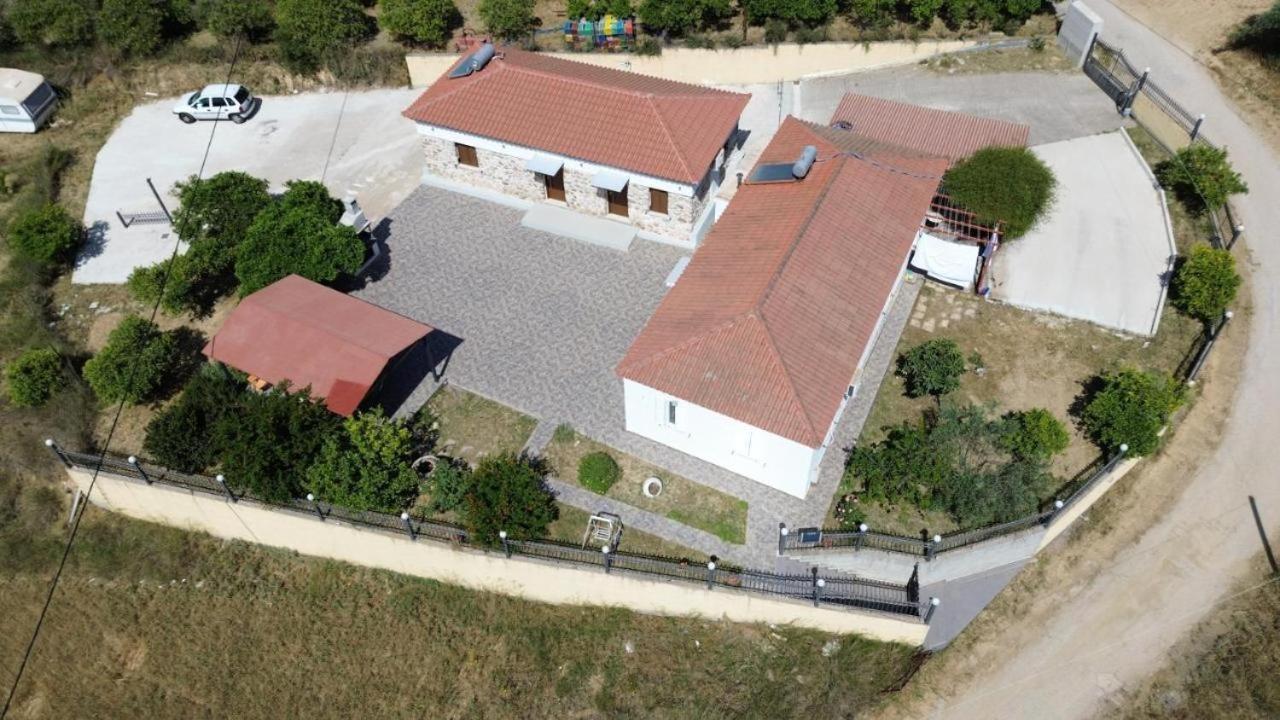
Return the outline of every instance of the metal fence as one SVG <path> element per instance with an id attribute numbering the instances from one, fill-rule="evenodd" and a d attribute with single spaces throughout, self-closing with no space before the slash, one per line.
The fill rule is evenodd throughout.
<path id="1" fill-rule="evenodd" d="M 228 502 L 245 502 L 314 516 L 319 521 L 335 521 L 408 536 L 412 540 L 425 539 L 471 547 L 484 552 L 503 552 L 509 557 L 517 555 L 577 566 L 594 566 L 607 573 L 618 572 L 704 585 L 708 589 L 719 587 L 810 601 L 816 605 L 850 607 L 928 619 L 929 603 L 921 603 L 914 584 L 901 585 L 848 576 L 818 574 L 816 567 L 808 575 L 787 575 L 739 568 L 713 562 L 704 564 L 676 558 L 592 549 L 552 539 L 493 538 L 493 543 L 478 542 L 462 527 L 449 523 L 417 517 L 404 513 L 400 515 L 349 509 L 311 497 L 280 502 L 266 501 L 229 485 L 224 478 L 182 473 L 136 460 L 66 451 L 49 440 L 48 444 L 66 466 L 95 471 L 101 462 L 102 472 L 151 484 L 161 484 L 217 496 Z"/>
<path id="2" fill-rule="evenodd" d="M 930 560 L 940 554 L 1021 532 L 1040 526 L 1046 526 L 1059 514 L 1069 508 L 1110 474 L 1124 457 L 1125 449 L 1122 445 L 1122 449 L 1078 486 L 1070 490 L 1065 499 L 1055 500 L 1048 509 L 1007 522 L 976 529 L 960 531 L 944 535 L 913 537 L 873 532 L 864 525 L 858 530 L 803 528 L 793 531 L 780 525 L 778 553 L 800 553 L 838 549 L 872 549 L 915 556 Z"/>

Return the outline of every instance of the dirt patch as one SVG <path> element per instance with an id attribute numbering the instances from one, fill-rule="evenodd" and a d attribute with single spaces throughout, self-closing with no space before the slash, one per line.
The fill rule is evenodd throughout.
<path id="1" fill-rule="evenodd" d="M 999 48 L 960 53 L 951 53 L 921 61 L 920 65 L 931 71 L 947 75 L 1019 72 L 1072 72 L 1076 70 L 1075 66 L 1056 45 L 1053 39 L 1049 37 L 1040 51 L 1026 47 L 1018 48 Z"/>
<path id="2" fill-rule="evenodd" d="M 465 461 L 474 467 L 482 458 L 503 453 L 520 453 L 537 424 L 535 419 L 504 405 L 448 384 L 436 391 L 425 405 L 439 424 L 438 453 Z"/>

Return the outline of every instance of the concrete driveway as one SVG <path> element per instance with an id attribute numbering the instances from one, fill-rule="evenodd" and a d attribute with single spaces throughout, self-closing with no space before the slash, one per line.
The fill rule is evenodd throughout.
<path id="1" fill-rule="evenodd" d="M 344 93 L 312 93 L 264 98 L 257 114 L 244 124 L 201 122 L 187 126 L 169 112 L 176 98 L 140 106 L 124 119 L 99 152 L 94 168 L 84 219 L 91 238 L 72 276 L 75 283 L 122 283 L 135 267 L 152 264 L 171 254 L 173 238 L 166 224 L 134 224 L 124 228 L 115 214 L 159 210 L 145 181 L 149 176 L 171 209 L 177 206 L 171 191 L 175 182 L 196 174 L 213 130 L 205 177 L 226 170 L 240 170 L 270 181 L 273 191 L 282 190 L 285 181 L 293 179 L 321 179 L 338 198 L 354 191 L 370 218 L 376 221 L 418 187 L 423 161 L 412 122 L 399 115 L 421 91 L 400 89 Z"/>
<path id="2" fill-rule="evenodd" d="M 1122 132 L 1113 132 L 1033 147 L 1032 151 L 1052 168 L 1058 180 L 1056 203 L 1048 216 L 1024 237 L 1005 244 L 995 261 L 993 297 L 1011 304 L 1085 320 L 1133 335 L 1153 335 L 1158 325 L 1168 276 L 1176 252 L 1163 197 L 1144 161 Z"/>

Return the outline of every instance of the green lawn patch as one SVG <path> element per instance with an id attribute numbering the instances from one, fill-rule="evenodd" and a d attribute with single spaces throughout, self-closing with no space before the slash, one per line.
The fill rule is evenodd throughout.
<path id="1" fill-rule="evenodd" d="M 425 409 L 432 414 L 439 425 L 439 438 L 436 453 L 467 461 L 473 465 L 481 458 L 505 452 L 520 453 L 538 422 L 534 418 L 502 404 L 450 385 L 438 389 L 427 402 Z"/>

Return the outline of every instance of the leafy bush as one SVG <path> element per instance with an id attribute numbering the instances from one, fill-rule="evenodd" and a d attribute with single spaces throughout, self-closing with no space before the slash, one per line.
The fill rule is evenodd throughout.
<path id="1" fill-rule="evenodd" d="M 1002 445 L 1016 457 L 1021 459 L 1047 461 L 1067 448 L 1070 438 L 1064 424 L 1045 409 L 1036 408 L 1027 411 L 1012 413 L 1008 416 L 1008 426 L 1001 439 Z"/>
<path id="2" fill-rule="evenodd" d="M 794 40 L 799 45 L 811 44 L 823 42 L 827 39 L 827 31 L 825 27 L 799 27 L 794 34 Z"/>
<path id="3" fill-rule="evenodd" d="M 945 0 L 905 0 L 909 16 L 917 23 L 923 26 L 928 26 L 939 14 L 944 4 Z"/>
<path id="4" fill-rule="evenodd" d="M 341 201 L 333 197 L 321 182 L 309 180 L 291 180 L 286 183 L 286 190 L 278 200 L 281 209 L 288 211 L 300 209 L 310 212 L 332 223 L 337 223 L 345 210 Z"/>
<path id="5" fill-rule="evenodd" d="M 65 384 L 62 372 L 62 361 L 57 351 L 51 348 L 30 348 L 5 367 L 5 374 L 9 399 L 12 404 L 19 407 L 35 407 L 43 405 Z"/>
<path id="6" fill-rule="evenodd" d="M 362 412 L 343 421 L 341 431 L 326 438 L 318 455 L 306 471 L 306 489 L 328 502 L 352 509 L 397 512 L 408 506 L 417 494 L 419 481 L 416 471 L 411 467 L 415 454 L 415 445 L 411 432 L 403 422 L 386 417 L 381 408 Z"/>
<path id="7" fill-rule="evenodd" d="M 204 179 L 193 176 L 176 186 L 179 205 L 173 212 L 173 225 L 183 240 L 193 244 L 212 240 L 228 252 L 228 267 L 230 262 L 230 254 L 246 235 L 253 218 L 272 203 L 268 182 L 239 171 L 224 171 Z"/>
<path id="8" fill-rule="evenodd" d="M 215 441 L 215 429 L 225 416 L 238 414 L 242 397 L 246 391 L 245 385 L 219 364 L 206 364 L 185 387 L 177 400 L 157 413 L 147 425 L 143 448 L 151 459 L 166 467 L 183 472 L 194 473 L 202 472 L 218 463 L 222 451 Z"/>
<path id="9" fill-rule="evenodd" d="M 267 0 L 201 0 L 196 13 L 203 27 L 218 36 L 225 38 L 241 37 L 253 42 L 259 42 L 268 38 L 275 24 L 271 6 Z"/>
<path id="10" fill-rule="evenodd" d="M 84 365 L 83 372 L 85 378 L 100 400 L 110 403 L 122 401 L 128 404 L 135 404 L 156 399 L 161 390 L 173 379 L 173 374 L 180 364 L 176 334 L 163 332 L 153 323 L 137 316 L 129 315 L 109 334 L 107 344 Z"/>
<path id="11" fill-rule="evenodd" d="M 242 296 L 252 293 L 290 274 L 297 274 L 317 282 L 331 282 L 341 274 L 355 272 L 363 262 L 365 247 L 353 228 L 338 225 L 317 214 L 314 209 L 303 207 L 288 208 L 279 202 L 258 215 L 250 227 L 246 238 L 236 253 L 235 273 L 240 285 L 239 291 Z"/>
<path id="12" fill-rule="evenodd" d="M 9 245 L 17 254 L 45 265 L 59 265 L 70 261 L 79 247 L 83 234 L 80 224 L 59 205 L 48 204 L 42 207 L 27 211 L 15 218 L 9 229 Z"/>
<path id="13" fill-rule="evenodd" d="M 716 29 L 735 13 L 731 0 L 643 0 L 638 9 L 638 14 L 646 30 L 650 32 L 679 34 Z"/>
<path id="14" fill-rule="evenodd" d="M 886 28 L 894 22 L 898 6 L 898 0 L 849 0 L 848 9 L 851 21 L 860 27 L 867 28 Z"/>
<path id="15" fill-rule="evenodd" d="M 287 386 L 278 386 L 265 393 L 243 393 L 236 410 L 220 417 L 213 432 L 214 447 L 218 449 L 227 481 L 235 488 L 247 490 L 268 501 L 283 502 L 303 495 L 302 479 L 328 437 L 341 429 L 340 419 L 321 404 L 312 401 L 308 389 L 293 394 Z"/>
<path id="16" fill-rule="evenodd" d="M 1272 6 L 1261 13 L 1249 17 L 1233 30 L 1229 40 L 1234 47 L 1248 49 L 1267 57 L 1280 56 L 1280 0 L 1276 1 Z"/>
<path id="17" fill-rule="evenodd" d="M 1234 300 L 1242 279 L 1235 271 L 1234 257 L 1229 250 L 1212 248 L 1206 245 L 1197 245 L 1179 266 L 1174 276 L 1171 289 L 1171 301 L 1178 309 L 1191 316 L 1206 322 L 1218 321 Z"/>
<path id="18" fill-rule="evenodd" d="M 545 484 L 545 471 L 538 461 L 528 457 L 507 453 L 483 458 L 472 474 L 462 504 L 463 522 L 472 541 L 480 544 L 495 545 L 499 543 L 499 531 L 506 531 L 511 539 L 525 539 L 545 536 L 548 527 L 558 516 L 558 507 L 552 494 Z"/>
<path id="19" fill-rule="evenodd" d="M 637 41 L 634 50 L 635 54 L 642 56 L 657 56 L 661 54 L 662 50 L 662 44 L 658 39 L 650 37 L 646 37 Z"/>
<path id="20" fill-rule="evenodd" d="M 463 18 L 452 0 L 380 0 L 380 10 L 378 21 L 381 27 L 401 41 L 431 47 L 441 47 L 446 43 L 454 30 L 462 26 Z"/>
<path id="21" fill-rule="evenodd" d="M 606 452 L 601 451 L 587 454 L 580 459 L 578 470 L 578 479 L 580 484 L 593 492 L 603 495 L 621 478 L 621 470 L 614 458 Z"/>
<path id="22" fill-rule="evenodd" d="M 508 40 L 522 37 L 534 28 L 535 20 L 533 13 L 536 0 L 480 0 L 477 8 L 488 32 L 499 38 Z"/>
<path id="23" fill-rule="evenodd" d="M 1082 424 L 1097 445 L 1109 453 L 1117 451 L 1121 444 L 1127 444 L 1130 457 L 1144 456 L 1156 451 L 1160 441 L 1159 433 L 1167 422 L 1170 415 L 1183 401 L 1183 388 L 1170 375 L 1127 368 L 1100 377 L 1100 387 L 1087 402 L 1082 412 Z"/>
<path id="24" fill-rule="evenodd" d="M 1214 147 L 1201 143 L 1196 143 L 1177 151 L 1175 156 L 1158 164 L 1154 170 L 1162 186 L 1173 191 L 1176 196 L 1193 214 L 1223 206 L 1231 194 L 1248 193 L 1248 186 L 1230 163 L 1227 150 Z"/>
<path id="25" fill-rule="evenodd" d="M 766 43 L 775 44 L 786 42 L 788 30 L 786 23 L 780 20 L 772 19 L 765 23 L 764 39 Z"/>
<path id="26" fill-rule="evenodd" d="M 371 18 L 365 14 L 358 0 L 276 0 L 276 36 L 285 65 L 300 71 L 313 70 L 325 64 L 336 54 L 371 37 L 374 29 Z"/>
<path id="27" fill-rule="evenodd" d="M 165 4 L 150 0 L 103 0 L 98 19 L 98 34 L 107 45 L 125 56 L 146 56 L 155 53 L 164 43 L 164 28 L 167 18 Z"/>
<path id="28" fill-rule="evenodd" d="M 471 482 L 471 470 L 464 462 L 456 460 L 441 459 L 427 478 L 427 482 L 431 498 L 430 509 L 436 513 L 444 513 L 459 510 L 463 507 L 466 495 Z"/>
<path id="29" fill-rule="evenodd" d="M 65 46 L 88 45 L 93 41 L 96 4 L 91 0 L 11 0 L 8 7 L 7 18 L 18 41 L 30 45 Z"/>
<path id="30" fill-rule="evenodd" d="M 937 338 L 922 343 L 902 354 L 898 362 L 898 373 L 904 379 L 906 392 L 912 398 L 928 395 L 939 397 L 958 389 L 961 375 L 966 371 L 964 357 L 954 341 L 944 338 Z"/>
<path id="31" fill-rule="evenodd" d="M 771 20 L 779 21 L 789 26 L 816 26 L 829 22 L 835 15 L 838 9 L 837 0 L 739 0 L 739 5 L 751 24 L 759 24 Z"/>
<path id="32" fill-rule="evenodd" d="M 685 47 L 693 49 L 713 49 L 717 46 L 714 38 L 710 36 L 695 33 L 689 34 L 685 37 L 684 42 Z"/>
<path id="33" fill-rule="evenodd" d="M 947 171 L 942 184 L 944 189 L 957 204 L 975 214 L 979 222 L 989 224 L 1000 222 L 1004 238 L 1013 239 L 1025 235 L 1052 205 L 1056 183 L 1053 172 L 1029 149 L 1012 147 L 989 147 L 976 152 Z"/>

